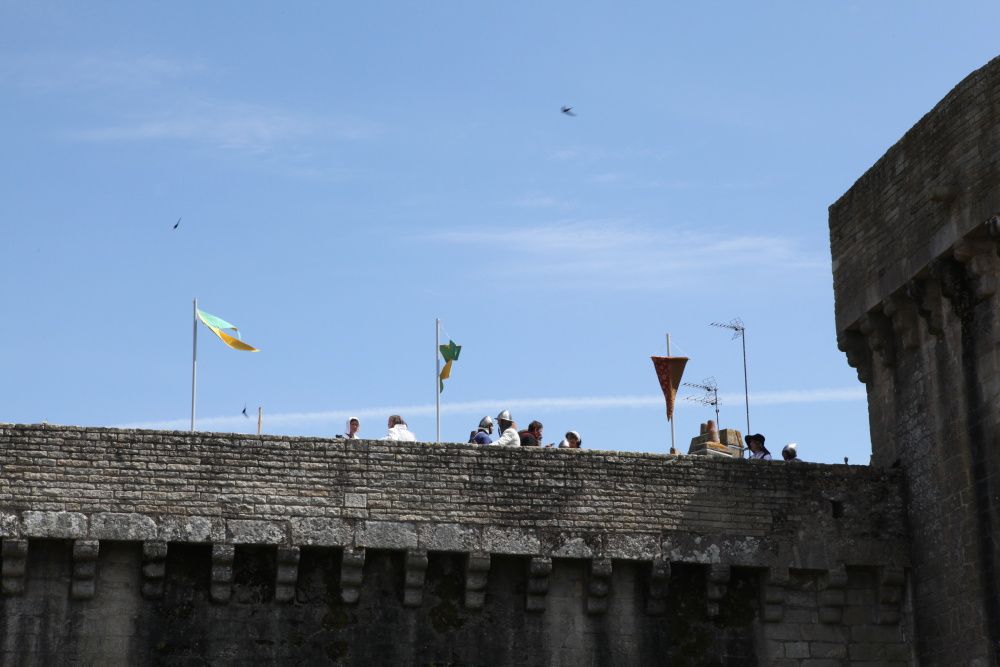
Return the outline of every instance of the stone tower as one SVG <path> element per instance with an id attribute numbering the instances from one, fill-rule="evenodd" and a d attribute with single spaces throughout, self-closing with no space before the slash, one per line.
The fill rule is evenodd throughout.
<path id="1" fill-rule="evenodd" d="M 1000 289 L 1000 255 L 1000 61 L 998 57 L 957 85 L 831 207 L 829 219 L 839 345 L 867 388 L 874 466 L 903 468 L 912 538 L 912 590 L 919 663 L 926 665 L 1000 665 Z"/>

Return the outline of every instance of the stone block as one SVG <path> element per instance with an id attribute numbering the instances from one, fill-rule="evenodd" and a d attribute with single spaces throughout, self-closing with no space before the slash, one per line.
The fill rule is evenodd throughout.
<path id="1" fill-rule="evenodd" d="M 298 517 L 290 519 L 291 540 L 292 544 L 303 546 L 329 546 L 344 547 L 352 544 L 354 537 L 353 527 L 345 520 L 338 518 L 304 517 Z"/>
<path id="2" fill-rule="evenodd" d="M 22 527 L 20 519 L 17 514 L 4 512 L 0 512 L 0 538 L 14 538 L 22 536 Z"/>
<path id="3" fill-rule="evenodd" d="M 472 527 L 449 523 L 430 523 L 418 525 L 418 546 L 422 549 L 431 551 L 454 552 L 468 552 L 477 548 L 480 541 L 476 532 Z"/>
<path id="4" fill-rule="evenodd" d="M 359 601 L 363 576 L 363 568 L 365 560 L 365 549 L 360 547 L 346 547 L 342 555 L 340 584 L 342 601 L 347 604 L 355 604 Z"/>
<path id="5" fill-rule="evenodd" d="M 537 555 L 541 553 L 541 546 L 538 537 L 531 531 L 513 528 L 504 528 L 492 526 L 487 526 L 483 532 L 483 550 L 496 554 L 519 555 Z"/>
<path id="6" fill-rule="evenodd" d="M 244 520 L 228 519 L 226 524 L 229 541 L 234 544 L 287 544 L 286 528 L 283 522 L 255 520 Z"/>
<path id="7" fill-rule="evenodd" d="M 225 520 L 219 517 L 165 515 L 161 517 L 158 529 L 158 540 L 165 542 L 198 543 L 212 543 L 226 541 L 226 529 Z"/>
<path id="8" fill-rule="evenodd" d="M 604 549 L 602 554 L 595 554 L 604 557 L 621 560 L 650 561 L 660 557 L 662 552 L 660 535 L 654 534 L 632 533 L 634 534 L 612 533 L 604 536 Z"/>
<path id="9" fill-rule="evenodd" d="M 581 537 L 570 536 L 560 533 L 554 542 L 550 554 L 552 557 L 573 558 L 590 558 L 594 556 L 594 549 Z"/>
<path id="10" fill-rule="evenodd" d="M 90 537 L 99 540 L 128 541 L 140 541 L 156 539 L 158 534 L 157 525 L 153 518 L 142 514 L 134 513 L 95 513 L 90 520 Z"/>
<path id="11" fill-rule="evenodd" d="M 84 514 L 72 512 L 59 512 L 25 511 L 23 515 L 23 536 L 31 538 L 78 539 L 87 537 L 88 523 L 87 518 Z"/>
<path id="12" fill-rule="evenodd" d="M 356 532 L 355 543 L 358 547 L 378 549 L 403 550 L 416 548 L 418 544 L 417 530 L 415 524 L 409 522 L 387 521 L 364 521 L 359 523 Z"/>

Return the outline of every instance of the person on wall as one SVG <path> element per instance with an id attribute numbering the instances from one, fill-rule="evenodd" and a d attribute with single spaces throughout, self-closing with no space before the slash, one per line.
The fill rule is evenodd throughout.
<path id="1" fill-rule="evenodd" d="M 356 417 L 351 417 L 347 420 L 345 434 L 338 434 L 336 438 L 353 439 L 358 439 L 357 433 L 360 431 L 360 420 Z"/>
<path id="2" fill-rule="evenodd" d="M 479 423 L 478 429 L 470 434 L 469 443 L 485 445 L 491 444 L 492 440 L 491 436 L 494 424 L 493 419 L 489 416 L 484 416 Z"/>
<path id="3" fill-rule="evenodd" d="M 570 431 L 565 434 L 565 438 L 558 445 L 559 448 L 582 448 L 582 440 L 580 434 L 574 431 Z"/>
<path id="4" fill-rule="evenodd" d="M 496 419 L 501 435 L 494 444 L 502 446 L 520 446 L 520 438 L 516 428 L 516 425 L 511 416 L 509 410 L 503 410 L 497 415 Z"/>
<path id="5" fill-rule="evenodd" d="M 534 420 L 528 424 L 528 428 L 518 433 L 521 441 L 521 446 L 541 446 L 543 434 L 543 425 L 540 421 Z"/>
<path id="6" fill-rule="evenodd" d="M 802 460 L 797 457 L 797 443 L 791 442 L 784 446 L 781 453 L 782 457 L 785 462 L 799 462 Z"/>
<path id="7" fill-rule="evenodd" d="M 408 429 L 407 425 L 401 416 L 397 415 L 393 415 L 388 418 L 388 431 L 387 436 L 382 440 L 395 441 L 416 441 L 415 435 Z"/>
<path id="8" fill-rule="evenodd" d="M 750 458 L 754 459 L 772 461 L 772 456 L 765 446 L 765 436 L 759 433 L 748 435 L 745 439 L 747 446 L 750 450 Z"/>

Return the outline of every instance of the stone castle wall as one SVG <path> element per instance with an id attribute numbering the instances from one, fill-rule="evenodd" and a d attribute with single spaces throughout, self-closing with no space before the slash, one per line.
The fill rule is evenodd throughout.
<path id="1" fill-rule="evenodd" d="M 615 452 L 356 441 L 0 424 L 0 530 L 2 567 L 3 661 L 27 664 L 69 660 L 185 664 L 189 661 L 305 660 L 320 664 L 643 664 L 668 658 L 676 664 L 907 664 L 910 648 L 906 599 L 907 537 L 900 474 L 852 466 L 713 460 Z"/>
<path id="2" fill-rule="evenodd" d="M 920 661 L 926 665 L 1000 665 L 1000 300 L 1000 59 L 996 59 L 961 82 L 896 144 L 829 209 L 838 342 L 867 388 L 874 465 L 903 470 L 912 535 L 914 605 Z"/>

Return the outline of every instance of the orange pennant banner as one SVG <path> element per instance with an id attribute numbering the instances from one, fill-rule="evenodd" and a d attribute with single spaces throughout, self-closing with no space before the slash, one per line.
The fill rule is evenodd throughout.
<path id="1" fill-rule="evenodd" d="M 666 401 L 666 409 L 668 420 L 672 420 L 673 416 L 677 392 L 680 385 L 682 374 L 689 359 L 685 357 L 661 357 L 653 356 L 651 357 L 662 390 Z"/>

